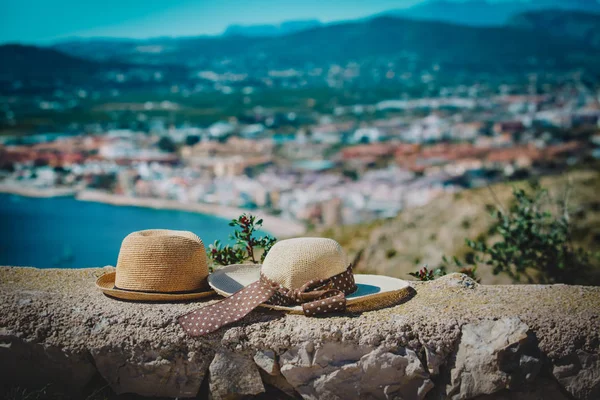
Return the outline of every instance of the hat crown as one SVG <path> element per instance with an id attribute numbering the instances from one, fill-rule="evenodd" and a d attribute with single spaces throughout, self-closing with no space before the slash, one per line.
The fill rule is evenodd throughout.
<path id="1" fill-rule="evenodd" d="M 279 241 L 273 246 L 267 255 L 261 268 L 261 273 L 267 278 L 289 289 L 298 289 L 311 280 L 327 279 L 345 271 L 348 267 L 347 257 L 343 249 L 335 240 L 327 238 L 296 238 Z"/>
<path id="2" fill-rule="evenodd" d="M 201 239 L 192 232 L 156 229 L 134 232 L 130 234 L 123 240 L 119 254 L 116 269 L 115 286 L 120 289 L 148 292 L 168 293 L 194 291 L 205 287 L 208 274 L 208 266 L 205 248 Z"/>

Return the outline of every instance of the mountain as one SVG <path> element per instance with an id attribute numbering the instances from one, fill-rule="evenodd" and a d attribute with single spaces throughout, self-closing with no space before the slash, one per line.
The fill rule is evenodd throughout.
<path id="1" fill-rule="evenodd" d="M 96 73 L 100 67 L 97 63 L 68 55 L 62 52 L 52 49 L 14 44 L 0 46 L 0 58 L 3 60 L 0 64 L 0 81 L 9 82 L 25 80 L 53 80 L 74 81 L 87 78 Z"/>
<path id="2" fill-rule="evenodd" d="M 288 34 L 317 27 L 322 25 L 321 21 L 314 19 L 308 20 L 288 21 L 278 24 L 250 25 L 229 25 L 223 34 L 223 36 L 249 36 L 254 37 L 275 36 L 279 36 Z"/>
<path id="3" fill-rule="evenodd" d="M 514 15 L 529 11 L 546 9 L 575 10 L 600 13 L 600 4 L 595 0 L 552 0 L 510 1 L 494 2 L 487 0 L 469 0 L 461 2 L 446 0 L 431 0 L 406 9 L 390 10 L 377 15 L 386 15 L 411 18 L 421 20 L 441 21 L 474 26 L 495 26 L 502 25 Z"/>
<path id="4" fill-rule="evenodd" d="M 556 37 L 568 37 L 588 44 L 596 49 L 600 49 L 600 14 L 573 11 L 555 10 L 545 10 L 547 11 L 530 12 L 522 13 L 512 17 L 509 21 L 508 25 L 518 28 L 526 29 Z"/>
<path id="5" fill-rule="evenodd" d="M 53 48 L 82 58 L 95 59 L 111 59 L 127 63 L 150 64 L 170 64 L 198 68 L 207 68 L 225 62 L 235 70 L 304 67 L 308 65 L 325 65 L 330 63 L 365 62 L 379 59 L 409 59 L 417 67 L 429 68 L 433 64 L 439 64 L 443 70 L 450 72 L 457 71 L 502 73 L 544 68 L 561 70 L 588 65 L 596 67 L 600 61 L 587 44 L 569 38 L 557 37 L 549 38 L 545 32 L 525 31 L 521 28 L 507 27 L 475 27 L 428 21 L 419 21 L 390 17 L 379 17 L 373 19 L 322 26 L 282 36 L 268 37 L 249 37 L 237 36 L 166 39 L 162 38 L 142 41 L 115 42 L 113 47 L 109 41 L 88 41 L 79 45 L 71 43 L 59 43 Z"/>

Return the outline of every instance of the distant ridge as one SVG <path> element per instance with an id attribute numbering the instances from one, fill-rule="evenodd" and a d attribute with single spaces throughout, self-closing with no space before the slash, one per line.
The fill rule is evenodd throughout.
<path id="1" fill-rule="evenodd" d="M 595 12 L 600 13 L 600 4 L 595 0 L 541 0 L 492 2 L 485 0 L 452 1 L 448 0 L 431 0 L 406 9 L 392 10 L 377 14 L 411 18 L 420 20 L 441 21 L 474 26 L 497 26 L 505 24 L 514 15 L 529 11 L 537 11 L 546 9 L 567 10 L 574 10 L 586 12 Z"/>
<path id="2" fill-rule="evenodd" d="M 307 20 L 288 21 L 277 24 L 247 25 L 237 25 L 239 24 L 229 25 L 223 34 L 223 36 L 249 36 L 254 37 L 275 36 L 279 36 L 297 32 L 317 27 L 323 25 L 318 19 L 311 19 Z"/>
<path id="3" fill-rule="evenodd" d="M 89 39 L 83 42 L 75 41 L 60 43 L 50 48 L 16 45 L 0 45 L 0 80 L 7 82 L 23 79 L 39 79 L 89 82 L 97 73 L 144 66 L 161 69 L 165 82 L 174 78 L 188 79 L 190 70 L 209 69 L 224 60 L 236 70 L 251 75 L 264 74 L 273 69 L 305 68 L 309 66 L 326 66 L 332 64 L 386 62 L 394 61 L 404 66 L 409 59 L 413 71 L 426 71 L 436 65 L 441 74 L 471 76 L 486 74 L 490 76 L 506 76 L 534 71 L 563 72 L 584 68 L 594 73 L 600 69 L 599 35 L 599 15 L 559 11 L 525 13 L 513 18 L 508 25 L 496 27 L 475 27 L 442 22 L 422 21 L 386 16 L 371 19 L 326 25 L 285 35 L 264 37 L 242 36 L 163 38 L 140 40 Z"/>
<path id="4" fill-rule="evenodd" d="M 93 59 L 112 59 L 127 63 L 146 64 L 168 64 L 184 66 L 198 66 L 220 59 L 232 60 L 238 65 L 256 64 L 261 67 L 286 68 L 318 63 L 358 61 L 380 57 L 397 57 L 401 55 L 412 54 L 420 65 L 429 66 L 433 63 L 439 63 L 449 70 L 484 70 L 494 72 L 510 70 L 521 70 L 527 67 L 528 60 L 542 64 L 549 62 L 552 68 L 569 68 L 570 62 L 567 54 L 573 54 L 580 65 L 585 65 L 585 60 L 597 62 L 598 56 L 590 53 L 589 45 L 574 38 L 554 37 L 550 40 L 546 32 L 527 32 L 513 26 L 491 27 L 462 26 L 443 22 L 419 21 L 395 17 L 384 16 L 373 19 L 326 25 L 281 36 L 265 37 L 230 36 L 163 39 L 152 39 L 134 42 L 87 41 L 84 46 L 76 43 L 59 43 L 54 48 L 82 58 Z"/>
<path id="5" fill-rule="evenodd" d="M 595 13 L 576 11 L 551 10 L 521 13 L 509 19 L 509 25 L 514 27 L 532 30 L 550 35 L 556 37 L 568 37 L 588 44 L 596 49 L 600 49 L 600 13 Z"/>

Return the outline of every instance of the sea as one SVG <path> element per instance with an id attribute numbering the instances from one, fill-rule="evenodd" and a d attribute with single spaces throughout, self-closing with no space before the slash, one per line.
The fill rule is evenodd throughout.
<path id="1" fill-rule="evenodd" d="M 9 194 L 0 194 L 0 266 L 31 266 L 41 268 L 83 268 L 115 265 L 122 240 L 131 232 L 146 229 L 171 229 L 192 231 L 202 239 L 206 247 L 216 240 L 227 241 L 232 228 L 228 226 L 229 220 L 209 215 L 175 210 L 164 210 L 131 206 L 116 206 L 93 202 L 79 201 L 72 197 L 39 198 L 25 197 Z"/>

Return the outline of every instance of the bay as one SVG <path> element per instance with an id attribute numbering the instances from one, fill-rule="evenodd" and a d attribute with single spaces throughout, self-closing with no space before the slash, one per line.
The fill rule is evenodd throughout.
<path id="1" fill-rule="evenodd" d="M 25 197 L 9 194 L 0 194 L 0 266 L 31 266 L 41 268 L 74 268 L 101 267 L 107 265 L 115 265 L 122 240 L 128 234 L 134 231 L 146 229 L 171 229 L 192 231 L 202 239 L 206 246 L 218 239 L 227 243 L 232 228 L 228 226 L 229 220 L 209 215 L 175 210 L 161 210 L 130 206 L 115 206 L 101 203 L 78 201 L 72 197 L 40 198 Z"/>

